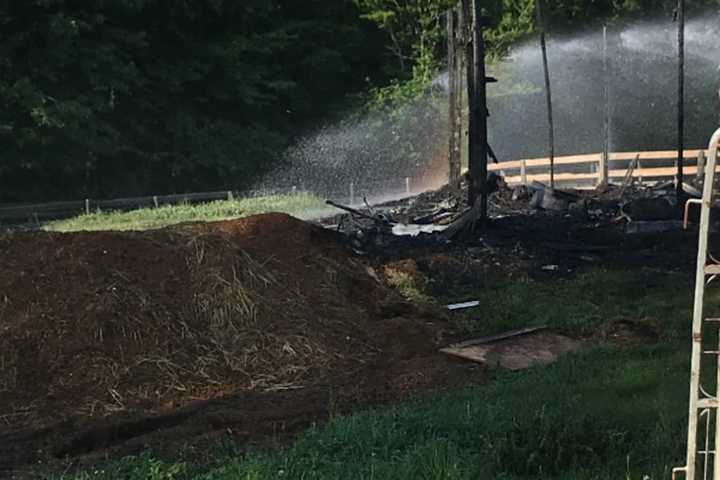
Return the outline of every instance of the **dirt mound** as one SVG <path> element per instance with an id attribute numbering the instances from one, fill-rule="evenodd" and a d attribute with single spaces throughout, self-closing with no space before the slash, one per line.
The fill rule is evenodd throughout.
<path id="1" fill-rule="evenodd" d="M 333 233 L 284 215 L 274 214 L 211 224 L 182 226 L 151 232 L 113 232 L 56 234 L 21 233 L 0 235 L 0 423 L 10 430 L 51 426 L 70 419 L 156 413 L 240 391 L 269 391 L 288 390 L 319 383 L 340 372 L 348 375 L 382 355 L 385 361 L 434 352 L 436 335 L 423 321 L 411 320 L 414 310 L 378 281 L 371 270 L 338 245 Z"/>

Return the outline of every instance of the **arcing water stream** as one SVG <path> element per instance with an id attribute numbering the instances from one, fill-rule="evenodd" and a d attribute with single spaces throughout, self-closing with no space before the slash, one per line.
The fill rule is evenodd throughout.
<path id="1" fill-rule="evenodd" d="M 608 30 L 606 49 L 608 69 L 604 69 L 604 45 L 602 28 L 577 35 L 549 38 L 549 54 L 556 126 L 556 151 L 558 155 L 600 152 L 603 145 L 603 121 L 606 109 L 604 89 L 608 88 L 611 123 L 611 151 L 674 149 L 676 144 L 677 74 L 676 26 L 669 17 L 653 22 L 638 23 Z M 424 97 L 393 112 L 373 114 L 329 126 L 298 142 L 287 154 L 287 167 L 269 177 L 267 184 L 277 187 L 297 186 L 325 196 L 347 198 L 352 188 L 356 200 L 363 197 L 405 192 L 405 177 L 412 177 L 411 190 L 440 185 L 446 176 L 447 150 L 446 77 L 441 75 Z M 505 60 L 489 67 L 500 83 L 488 85 L 490 142 L 500 160 L 545 156 L 547 150 L 545 109 L 540 50 L 535 40 L 515 48 Z M 688 21 L 686 33 L 686 146 L 701 146 L 716 126 L 718 119 L 717 87 L 720 83 L 720 37 L 717 33 L 718 15 L 712 15 Z"/>

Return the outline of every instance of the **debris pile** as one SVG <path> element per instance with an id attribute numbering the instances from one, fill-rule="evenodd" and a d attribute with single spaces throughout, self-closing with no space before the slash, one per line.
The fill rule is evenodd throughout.
<path id="1" fill-rule="evenodd" d="M 681 225 L 674 184 L 670 182 L 649 186 L 635 184 L 630 177 L 620 185 L 604 184 L 592 190 L 554 189 L 539 182 L 509 188 L 501 177 L 493 173 L 490 178 L 491 194 L 489 198 L 489 213 L 491 218 L 501 218 L 510 215 L 557 215 L 573 217 L 580 221 L 595 224 L 612 224 L 625 227 L 625 233 L 651 233 L 679 229 Z M 327 202 L 348 212 L 330 219 L 327 223 L 346 235 L 357 252 L 388 248 L 397 243 L 393 238 L 401 235 L 422 236 L 425 241 L 447 241 L 453 239 L 454 228 L 470 210 L 463 188 L 447 185 L 435 191 L 426 192 L 412 198 L 371 206 L 366 203 L 365 208 L 357 210 L 331 202 Z M 685 192 L 690 196 L 700 196 L 698 188 L 690 184 L 684 184 Z"/>

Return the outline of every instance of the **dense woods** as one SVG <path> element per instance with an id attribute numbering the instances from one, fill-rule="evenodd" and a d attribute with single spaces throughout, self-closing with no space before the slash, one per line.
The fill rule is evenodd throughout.
<path id="1" fill-rule="evenodd" d="M 11 202 L 90 197 L 107 197 L 245 187 L 272 167 L 292 140 L 348 110 L 383 108 L 421 93 L 442 67 L 444 60 L 444 11 L 453 2 L 446 0 L 242 0 L 90 0 L 2 0 L 0 8 L 0 201 Z M 671 16 L 673 1 L 627 0 L 567 0 L 547 2 L 547 18 L 557 31 L 590 22 L 620 21 L 653 7 L 660 15 Z M 498 55 L 533 32 L 533 0 L 496 0 L 485 3 L 495 23 L 487 35 L 492 53 Z M 718 0 L 690 2 L 690 8 L 718 4 Z"/>
<path id="2" fill-rule="evenodd" d="M 0 9 L 0 125 L 2 148 L 0 167 L 0 200 L 11 201 L 195 190 L 245 184 L 266 169 L 291 138 L 346 104 L 348 93 L 366 90 L 368 83 L 383 81 L 383 35 L 349 1 L 265 0 L 222 1 L 212 0 L 141 0 L 99 1 L 30 0 L 4 2 Z"/>

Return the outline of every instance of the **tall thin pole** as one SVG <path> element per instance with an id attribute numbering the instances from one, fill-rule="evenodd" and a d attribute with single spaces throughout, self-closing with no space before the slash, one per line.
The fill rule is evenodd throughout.
<path id="1" fill-rule="evenodd" d="M 457 103 L 458 90 L 457 87 L 457 67 L 456 63 L 457 47 L 457 14 L 456 9 L 451 9 L 447 13 L 448 58 L 447 62 L 448 72 L 448 87 L 449 93 L 448 97 L 449 131 L 449 182 L 452 186 L 459 178 L 460 174 L 460 157 L 459 153 L 460 127 L 458 120 Z"/>
<path id="2" fill-rule="evenodd" d="M 481 17 L 481 4 L 482 0 L 474 0 L 475 35 L 474 39 L 475 45 L 475 59 L 476 67 L 475 80 L 478 93 L 476 98 L 478 113 L 478 148 L 480 164 L 479 165 L 479 178 L 476 182 L 481 192 L 481 203 L 480 216 L 483 220 L 487 218 L 488 214 L 488 187 L 487 183 L 488 171 L 488 126 L 487 122 L 488 108 L 487 109 L 486 72 L 485 58 L 486 50 L 483 29 L 484 25 L 484 21 Z"/>
<path id="3" fill-rule="evenodd" d="M 477 116 L 475 111 L 476 105 L 475 73 L 474 62 L 474 20 L 473 9 L 471 5 L 472 0 L 462 0 L 462 14 L 464 21 L 464 36 L 466 44 L 464 49 L 465 57 L 466 83 L 468 110 L 468 118 L 467 122 L 468 132 L 468 171 L 470 179 L 468 183 L 468 205 L 472 208 L 475 204 L 476 197 L 475 180 L 477 157 L 477 152 L 475 148 L 475 138 L 477 134 Z"/>
<path id="4" fill-rule="evenodd" d="M 685 0 L 678 0 L 677 14 L 678 30 L 678 146 L 677 169 L 677 188 L 676 193 L 678 200 L 678 205 L 683 193 L 683 187 L 684 139 L 684 90 L 685 77 L 684 73 L 685 61 L 685 47 L 684 43 L 685 31 Z"/>
<path id="5" fill-rule="evenodd" d="M 537 26 L 539 30 L 543 64 L 545 85 L 548 120 L 548 141 L 550 165 L 550 186 L 554 189 L 554 158 L 555 154 L 554 139 L 554 128 L 552 106 L 552 99 L 550 77 L 547 56 L 547 48 L 541 6 L 541 0 L 535 0 L 536 12 L 536 18 Z"/>
<path id="6" fill-rule="evenodd" d="M 611 120 L 610 97 L 610 89 L 609 84 L 610 80 L 608 52 L 607 25 L 603 29 L 603 93 L 604 106 L 603 129 L 603 149 L 602 168 L 600 174 L 600 180 L 601 184 L 607 184 L 609 180 L 608 176 L 609 170 L 610 144 L 610 124 Z"/>
<path id="7" fill-rule="evenodd" d="M 457 32 L 458 47 L 456 52 L 457 56 L 456 64 L 457 70 L 456 78 L 457 86 L 457 105 L 456 109 L 458 117 L 459 133 L 458 145 L 461 170 L 463 164 L 469 165 L 469 157 L 468 119 L 465 112 L 469 111 L 468 100 L 467 96 L 468 90 L 466 85 L 467 77 L 467 51 L 469 47 L 470 40 L 468 24 L 469 22 L 469 5 L 463 0 L 458 7 Z"/>

